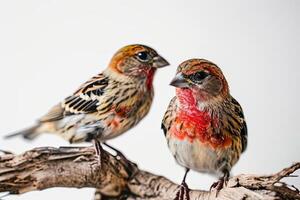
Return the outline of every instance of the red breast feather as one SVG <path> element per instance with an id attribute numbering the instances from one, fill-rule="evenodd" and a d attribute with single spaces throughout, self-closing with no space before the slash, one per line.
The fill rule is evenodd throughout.
<path id="1" fill-rule="evenodd" d="M 199 110 L 196 100 L 193 95 L 191 89 L 176 88 L 176 94 L 179 104 L 179 108 L 176 114 L 176 118 L 170 129 L 170 133 L 175 137 L 180 140 L 188 139 L 188 141 L 192 143 L 196 140 L 198 140 L 202 143 L 206 144 L 212 148 L 222 148 L 231 146 L 232 140 L 229 136 L 221 135 L 221 133 L 215 133 L 214 130 L 218 129 L 219 123 L 218 117 L 214 116 L 207 110 Z"/>

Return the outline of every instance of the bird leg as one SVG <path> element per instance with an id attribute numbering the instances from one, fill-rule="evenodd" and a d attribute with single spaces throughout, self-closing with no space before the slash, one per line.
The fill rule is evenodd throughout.
<path id="1" fill-rule="evenodd" d="M 188 173 L 190 169 L 187 168 L 185 172 L 185 174 L 182 182 L 180 186 L 180 188 L 176 194 L 176 196 L 174 200 L 190 200 L 190 196 L 189 195 L 190 189 L 189 189 L 187 184 L 186 183 L 186 179 L 187 173 Z"/>
<path id="2" fill-rule="evenodd" d="M 95 148 L 96 155 L 98 156 L 98 163 L 100 167 L 101 165 L 101 156 L 103 149 L 100 142 L 96 139 L 93 139 L 93 143 Z"/>
<path id="3" fill-rule="evenodd" d="M 226 169 L 224 172 L 224 174 L 218 181 L 213 183 L 210 188 L 210 192 L 212 189 L 216 189 L 216 198 L 219 192 L 224 186 L 225 183 L 226 185 L 229 179 L 229 173 Z"/>

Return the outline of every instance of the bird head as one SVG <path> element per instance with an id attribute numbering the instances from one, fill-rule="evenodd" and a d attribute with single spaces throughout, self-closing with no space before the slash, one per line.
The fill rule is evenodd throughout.
<path id="1" fill-rule="evenodd" d="M 138 44 L 133 45 L 129 45 L 124 47 L 117 51 L 111 60 L 108 68 L 113 71 L 123 75 L 142 79 L 147 77 L 154 73 L 157 68 L 165 67 L 170 64 L 153 49 L 147 46 Z"/>
<path id="2" fill-rule="evenodd" d="M 226 98 L 229 94 L 228 84 L 220 68 L 215 64 L 207 60 L 203 59 L 190 59 L 180 64 L 177 70 L 177 74 L 171 82 L 170 85 L 175 86 L 179 90 L 190 90 L 197 100 L 203 101 L 201 102 L 220 99 Z"/>

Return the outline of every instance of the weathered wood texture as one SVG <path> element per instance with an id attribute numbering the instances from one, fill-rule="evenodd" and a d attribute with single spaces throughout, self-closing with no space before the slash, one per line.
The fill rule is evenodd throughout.
<path id="1" fill-rule="evenodd" d="M 173 199 L 180 186 L 163 177 L 141 170 L 134 164 L 123 158 L 118 158 L 105 151 L 102 154 L 100 165 L 92 147 L 63 147 L 59 148 L 43 147 L 28 151 L 21 155 L 15 155 L 7 153 L 0 156 L 0 192 L 9 192 L 12 194 L 20 194 L 35 190 L 41 190 L 54 187 L 68 187 L 79 188 L 88 187 L 97 188 L 97 193 L 94 199 L 120 200 L 123 199 L 131 200 L 135 199 L 140 200 L 168 200 Z M 294 187 L 281 182 L 281 179 L 288 176 L 295 171 L 300 168 L 300 163 L 295 163 L 292 166 L 274 174 L 266 176 L 256 175 L 239 175 L 231 178 L 228 183 L 219 193 L 217 198 L 214 192 L 195 190 L 190 191 L 190 200 L 211 200 L 215 199 L 234 200 L 269 199 L 267 200 L 284 199 L 300 199 L 300 195 L 299 190 Z"/>

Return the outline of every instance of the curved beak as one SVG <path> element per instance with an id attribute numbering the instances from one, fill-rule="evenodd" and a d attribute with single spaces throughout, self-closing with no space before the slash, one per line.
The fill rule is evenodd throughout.
<path id="1" fill-rule="evenodd" d="M 173 79 L 170 84 L 172 86 L 180 88 L 187 88 L 189 86 L 189 82 L 185 79 L 182 73 L 178 73 Z"/>
<path id="2" fill-rule="evenodd" d="M 169 65 L 169 62 L 167 61 L 162 57 L 158 55 L 159 56 L 154 57 L 153 60 L 153 67 L 157 68 L 161 68 Z"/>

